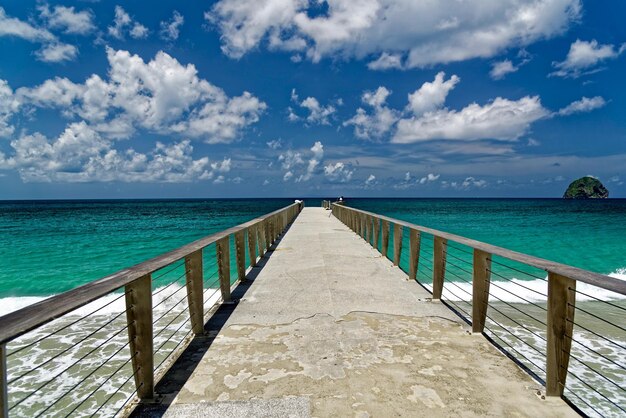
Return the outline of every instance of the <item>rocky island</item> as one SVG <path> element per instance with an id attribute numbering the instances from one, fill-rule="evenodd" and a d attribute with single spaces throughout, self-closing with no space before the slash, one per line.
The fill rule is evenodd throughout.
<path id="1" fill-rule="evenodd" d="M 574 181 L 569 185 L 562 198 L 571 199 L 603 199 L 609 197 L 609 192 L 599 180 L 590 176 L 585 176 Z"/>

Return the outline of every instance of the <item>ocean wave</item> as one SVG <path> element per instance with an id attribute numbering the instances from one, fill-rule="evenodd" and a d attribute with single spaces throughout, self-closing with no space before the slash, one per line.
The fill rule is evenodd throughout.
<path id="1" fill-rule="evenodd" d="M 522 280 L 515 278 L 507 281 L 491 279 L 490 294 L 491 301 L 500 301 L 512 303 L 529 303 L 527 302 L 539 303 L 547 301 L 547 275 L 545 280 L 536 279 L 534 280 Z M 621 294 L 592 285 L 586 283 L 578 282 L 575 289 L 581 293 L 576 293 L 576 300 L 581 302 L 599 300 L 604 301 L 625 300 L 626 296 Z M 472 284 L 464 281 L 459 281 L 451 280 L 451 284 L 447 277 L 444 286 L 443 295 L 445 299 L 456 301 L 471 301 L 472 288 Z M 609 274 L 609 276 L 626 281 L 626 268 L 621 268 Z M 432 291 L 432 285 L 425 283 L 425 287 Z"/>
<path id="2" fill-rule="evenodd" d="M 13 405 L 17 416 L 33 416 L 45 412 L 55 416 L 66 404 L 77 407 L 74 416 L 89 416 L 97 410 L 104 399 L 115 394 L 98 412 L 104 415 L 113 415 L 133 393 L 134 389 L 128 344 L 127 321 L 125 313 L 125 298 L 123 292 L 116 292 L 105 296 L 34 330 L 8 344 L 8 358 L 9 402 Z M 183 340 L 191 339 L 191 329 L 185 283 L 156 288 L 153 292 L 154 357 L 157 373 L 166 369 L 173 360 L 169 355 L 182 345 Z M 206 288 L 204 294 L 205 311 L 220 299 L 220 289 Z M 14 308 L 45 299 L 46 298 L 4 298 L 10 300 L 10 307 Z"/>
<path id="3" fill-rule="evenodd" d="M 491 280 L 496 284 L 490 287 L 490 292 L 494 297 L 507 302 L 525 303 L 522 298 L 532 302 L 545 302 L 547 291 L 547 282 L 543 280 L 522 280 L 513 277 L 510 281 L 501 281 Z M 120 297 L 120 293 L 111 293 L 70 313 L 72 315 L 84 316 L 100 308 L 99 314 L 106 314 L 117 313 L 126 308 L 123 298 L 113 302 L 116 298 Z M 577 301 L 588 301 L 598 299 L 606 301 L 626 299 L 626 296 L 588 284 L 580 282 L 577 285 L 577 290 L 593 297 L 577 293 Z M 0 298 L 0 317 L 51 297 L 51 296 L 23 296 Z M 455 282 L 455 286 L 462 288 L 463 292 L 457 291 L 447 292 L 446 297 L 452 301 L 471 300 L 467 292 L 471 295 L 472 287 L 471 283 Z M 626 267 L 612 272 L 608 276 L 626 281 Z M 155 306 L 160 300 L 159 296 L 166 297 L 169 293 L 156 295 L 153 302 Z M 425 284 L 428 289 L 433 290 L 429 284 Z"/>

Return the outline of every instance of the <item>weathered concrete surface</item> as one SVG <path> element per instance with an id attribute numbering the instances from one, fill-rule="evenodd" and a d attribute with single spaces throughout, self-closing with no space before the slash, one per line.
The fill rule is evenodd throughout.
<path id="1" fill-rule="evenodd" d="M 209 347 L 198 351 L 199 362 L 177 395 L 166 416 L 213 416 L 210 411 L 218 410 L 224 416 L 269 416 L 380 416 L 577 416 L 566 404 L 558 399 L 541 400 L 536 393 L 541 387 L 479 335 L 471 335 L 468 328 L 442 304 L 428 300 L 429 294 L 327 212 L 316 208 L 306 208 L 277 247 Z M 157 408 L 145 414 L 151 416 L 162 414 Z M 290 399 L 309 399 L 294 403 Z M 279 405 L 273 410 L 267 405 Z"/>

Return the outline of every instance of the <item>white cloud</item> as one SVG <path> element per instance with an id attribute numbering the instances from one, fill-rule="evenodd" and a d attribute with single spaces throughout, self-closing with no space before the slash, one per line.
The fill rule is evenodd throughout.
<path id="1" fill-rule="evenodd" d="M 321 162 L 324 154 L 323 145 L 320 141 L 316 141 L 310 149 L 313 155 L 311 159 L 309 159 L 307 167 L 306 172 L 298 177 L 295 182 L 304 182 L 310 180 Z"/>
<path id="2" fill-rule="evenodd" d="M 266 142 L 266 143 L 269 148 L 274 150 L 278 149 L 282 147 L 282 140 L 280 139 L 275 139 L 277 140 L 273 140 Z"/>
<path id="3" fill-rule="evenodd" d="M 108 27 L 108 34 L 120 40 L 123 40 L 127 34 L 136 39 L 144 38 L 148 36 L 149 31 L 145 26 L 140 23 L 135 21 L 121 6 L 117 5 L 115 8 L 115 16 L 113 25 Z"/>
<path id="4" fill-rule="evenodd" d="M 580 76 L 598 71 L 597 65 L 600 63 L 609 59 L 615 59 L 626 50 L 626 43 L 617 48 L 611 44 L 601 45 L 595 39 L 591 41 L 582 41 L 578 38 L 571 46 L 566 58 L 563 62 L 554 62 L 553 65 L 557 70 L 549 75 L 554 76 L 576 78 Z"/>
<path id="5" fill-rule="evenodd" d="M 332 105 L 322 106 L 316 98 L 312 97 L 308 97 L 300 102 L 295 89 L 292 89 L 291 97 L 292 101 L 308 111 L 308 114 L 305 119 L 308 124 L 330 125 L 330 117 L 336 112 L 336 108 Z M 288 119 L 293 122 L 294 122 L 300 119 L 298 115 L 294 113 L 292 107 L 287 108 L 289 112 Z"/>
<path id="6" fill-rule="evenodd" d="M 13 114 L 18 111 L 20 105 L 7 81 L 0 79 L 0 138 L 12 135 L 15 129 L 10 123 L 10 120 Z"/>
<path id="7" fill-rule="evenodd" d="M 149 32 L 148 28 L 143 25 L 139 23 L 135 23 L 129 33 L 132 38 L 139 39 L 145 38 L 147 37 Z"/>
<path id="8" fill-rule="evenodd" d="M 137 128 L 143 128 L 155 133 L 166 135 L 179 134 L 213 143 L 229 143 L 238 139 L 240 133 L 244 128 L 258 120 L 267 105 L 247 92 L 235 97 L 228 97 L 223 90 L 198 77 L 196 67 L 191 64 L 184 66 L 164 52 L 159 52 L 153 60 L 145 63 L 141 57 L 125 51 L 116 51 L 107 47 L 107 56 L 109 63 L 108 79 L 104 80 L 97 75 L 90 76 L 84 84 L 77 84 L 65 79 L 58 78 L 47 80 L 42 84 L 33 88 L 19 88 L 15 94 L 24 102 L 35 106 L 60 108 L 65 116 L 82 118 L 98 131 L 104 133 L 110 132 L 113 137 L 129 136 Z"/>
<path id="9" fill-rule="evenodd" d="M 278 161 L 282 163 L 282 169 L 289 170 L 299 165 L 305 164 L 300 152 L 295 152 L 291 150 L 287 150 L 286 152 L 278 156 Z"/>
<path id="10" fill-rule="evenodd" d="M 112 142 L 102 137 L 84 122 L 70 124 L 58 138 L 50 140 L 40 133 L 22 136 L 10 143 L 14 154 L 8 157 L 0 154 L 0 169 L 16 169 L 24 182 L 48 182 L 52 181 L 71 182 L 185 182 L 212 178 L 214 174 L 230 170 L 230 159 L 216 165 L 210 165 L 208 157 L 193 159 L 192 154 L 193 150 L 190 141 L 186 140 L 168 145 L 158 142 L 153 150 L 145 155 L 130 148 L 123 151 L 114 148 Z"/>
<path id="11" fill-rule="evenodd" d="M 220 162 L 211 163 L 211 172 L 223 174 L 230 172 L 231 168 L 231 159 L 229 158 L 225 158 Z"/>
<path id="12" fill-rule="evenodd" d="M 459 190 L 469 190 L 473 188 L 485 188 L 488 184 L 486 180 L 481 179 L 477 179 L 471 176 L 465 178 L 462 182 L 454 181 L 450 182 L 444 181 L 441 182 L 442 187 L 445 188 L 451 187 L 451 188 Z M 500 185 L 501 183 L 499 180 L 498 182 Z"/>
<path id="13" fill-rule="evenodd" d="M 456 85 L 461 79 L 453 74 L 449 79 L 444 81 L 445 73 L 440 71 L 435 77 L 434 82 L 426 82 L 416 91 L 408 95 L 408 99 L 409 103 L 408 108 L 417 116 L 421 115 L 439 108 L 444 104 L 448 94 Z"/>
<path id="14" fill-rule="evenodd" d="M 57 40 L 55 36 L 47 30 L 42 28 L 38 28 L 28 23 L 16 18 L 12 18 L 6 15 L 4 8 L 0 7 L 0 36 L 12 36 L 22 38 L 31 42 L 54 42 Z"/>
<path id="15" fill-rule="evenodd" d="M 369 66 L 374 69 L 427 67 L 433 65 L 483 57 L 491 57 L 508 48 L 522 46 L 563 33 L 580 15 L 582 7 L 580 0 L 532 0 L 472 1 L 444 0 L 436 2 L 420 2 L 411 0 L 335 0 L 327 2 L 328 10 L 319 14 L 320 2 L 311 0 L 266 0 L 260 1 L 220 0 L 204 17 L 220 30 L 223 52 L 233 58 L 238 58 L 264 44 L 271 50 L 282 50 L 302 53 L 315 62 L 325 57 L 358 58 L 378 57 Z"/>
<path id="16" fill-rule="evenodd" d="M 387 107 L 386 102 L 387 97 L 392 93 L 389 90 L 381 86 L 375 92 L 367 91 L 362 95 L 362 102 L 373 108 L 373 112 L 368 114 L 366 110 L 362 108 L 358 108 L 355 115 L 343 124 L 345 126 L 354 125 L 354 135 L 361 139 L 372 140 L 379 139 L 389 132 L 392 127 L 398 120 L 398 112 Z"/>
<path id="17" fill-rule="evenodd" d="M 495 62 L 492 64 L 492 68 L 489 74 L 492 79 L 497 80 L 504 78 L 507 74 L 512 73 L 518 71 L 519 67 L 514 65 L 511 60 L 506 59 L 506 60 Z"/>
<path id="18" fill-rule="evenodd" d="M 46 45 L 36 52 L 36 56 L 43 62 L 53 62 L 70 61 L 74 59 L 78 54 L 78 49 L 74 46 L 69 44 L 59 43 L 51 43 Z"/>
<path id="19" fill-rule="evenodd" d="M 292 171 L 288 171 L 284 174 L 283 179 L 283 181 L 286 182 L 290 180 L 293 176 L 293 172 Z"/>
<path id="20" fill-rule="evenodd" d="M 475 103 L 470 104 L 459 111 L 446 109 L 441 109 L 427 113 L 420 117 L 413 117 L 400 120 L 397 125 L 397 130 L 391 142 L 396 143 L 411 143 L 436 139 L 459 140 L 471 140 L 490 139 L 508 141 L 514 141 L 527 132 L 531 124 L 536 121 L 548 116 L 549 112 L 543 107 L 538 96 L 526 96 L 518 100 L 510 100 L 499 97 L 482 106 Z"/>
<path id="21" fill-rule="evenodd" d="M 440 174 L 428 173 L 430 174 L 428 174 L 420 179 L 419 182 L 420 184 L 424 184 L 438 180 L 440 178 Z"/>
<path id="22" fill-rule="evenodd" d="M 324 173 L 327 179 L 332 182 L 341 183 L 345 183 L 350 181 L 353 175 L 355 170 L 351 169 L 342 162 L 338 162 L 334 164 L 329 164 L 324 167 Z"/>
<path id="23" fill-rule="evenodd" d="M 375 184 L 376 180 L 376 176 L 372 174 L 371 173 L 365 181 L 365 185 L 368 186 L 370 186 L 374 184 Z"/>
<path id="24" fill-rule="evenodd" d="M 84 35 L 93 32 L 96 28 L 93 22 L 93 15 L 89 10 L 75 11 L 74 7 L 68 7 L 57 5 L 51 10 L 48 4 L 43 4 L 38 7 L 41 17 L 47 21 L 49 27 L 53 29 L 61 29 L 68 34 L 77 34 Z"/>
<path id="25" fill-rule="evenodd" d="M 379 70 L 400 69 L 404 69 L 402 61 L 402 54 L 391 54 L 384 51 L 377 59 L 368 63 L 367 67 L 372 70 Z"/>
<path id="26" fill-rule="evenodd" d="M 576 113 L 583 113 L 591 111 L 605 106 L 606 102 L 602 96 L 596 96 L 592 98 L 583 97 L 579 100 L 573 102 L 558 111 L 558 115 L 565 116 L 570 115 Z"/>
<path id="27" fill-rule="evenodd" d="M 169 21 L 164 21 L 160 22 L 160 34 L 161 38 L 167 41 L 172 41 L 177 40 L 179 36 L 180 28 L 184 23 L 184 18 L 176 9 L 173 13 L 172 19 Z"/>
<path id="28" fill-rule="evenodd" d="M 18 37 L 34 43 L 39 43 L 43 47 L 35 54 L 39 59 L 45 62 L 59 62 L 72 59 L 76 57 L 78 50 L 75 46 L 63 43 L 58 40 L 56 36 L 46 29 L 33 26 L 32 24 L 23 21 L 19 19 L 7 16 L 4 9 L 0 6 L 0 37 L 5 36 L 9 36 Z"/>

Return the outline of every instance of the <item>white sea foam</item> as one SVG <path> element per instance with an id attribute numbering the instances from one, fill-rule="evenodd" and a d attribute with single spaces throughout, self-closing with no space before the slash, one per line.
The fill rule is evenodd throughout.
<path id="1" fill-rule="evenodd" d="M 521 280 L 513 277 L 510 281 L 498 280 L 494 280 L 492 277 L 490 289 L 490 301 L 502 301 L 512 303 L 527 303 L 527 301 L 535 303 L 547 302 L 547 281 L 538 279 L 532 280 Z M 626 295 L 624 295 L 600 288 L 586 283 L 578 282 L 576 286 L 577 293 L 576 298 L 577 301 L 591 301 L 596 300 L 609 301 L 626 299 Z M 449 281 L 447 276 L 444 285 L 444 298 L 454 301 L 471 301 L 472 287 L 472 283 L 452 280 L 452 285 Z M 608 276 L 626 281 L 626 268 L 620 268 Z M 428 284 L 424 284 L 428 289 L 432 291 L 432 286 Z M 467 280 L 472 280 L 468 276 Z"/>
<path id="2" fill-rule="evenodd" d="M 33 416 L 51 407 L 46 413 L 56 414 L 62 403 L 55 404 L 56 400 L 62 397 L 73 405 L 78 405 L 85 401 L 73 415 L 80 416 L 92 414 L 98 406 L 89 395 L 94 390 L 98 391 L 99 403 L 110 394 L 117 393 L 98 413 L 111 416 L 133 392 L 134 388 L 129 360 L 128 335 L 126 330 L 125 299 L 123 293 L 117 292 L 106 296 L 84 306 L 9 343 L 9 353 L 21 347 L 28 347 L 8 357 L 8 381 L 17 380 L 9 385 L 9 402 L 13 404 L 45 383 L 45 387 L 26 399 L 13 411 L 18 415 Z M 168 356 L 184 338 L 190 338 L 190 327 L 185 284 L 154 289 L 153 305 L 155 364 L 160 370 L 171 362 Z M 18 309 L 46 298 L 33 298 L 5 298 L 0 304 L 5 311 Z M 205 309 L 215 304 L 221 296 L 218 289 L 205 289 Z"/>

